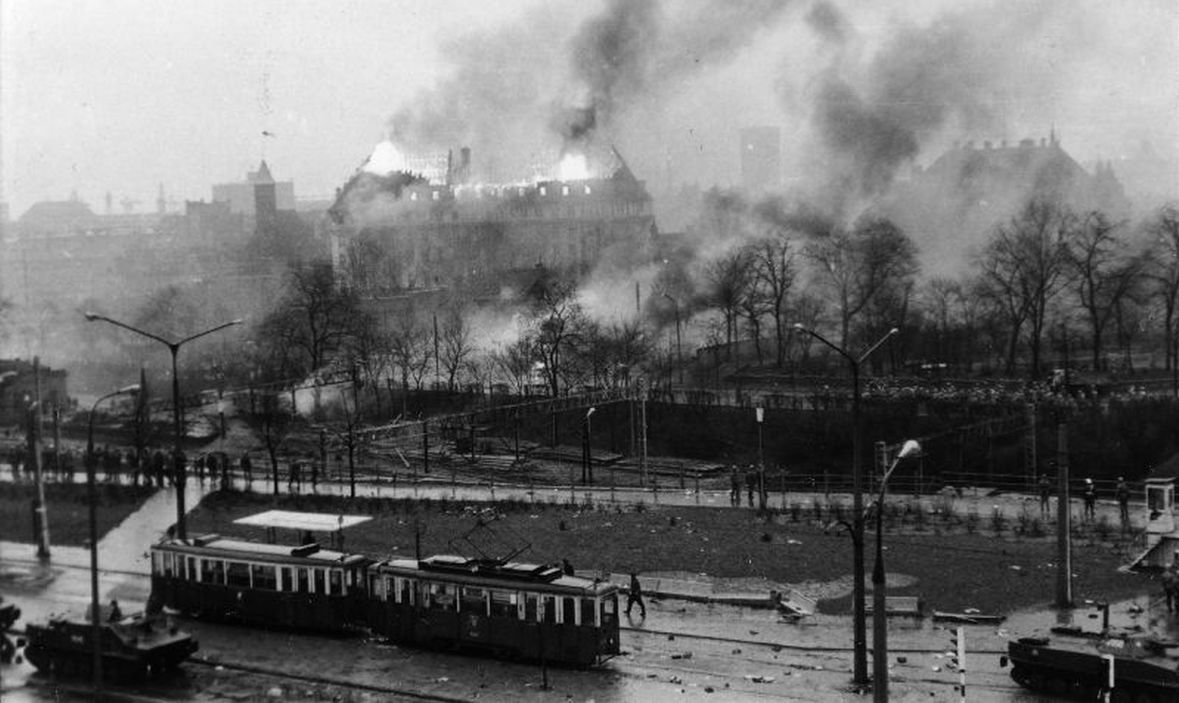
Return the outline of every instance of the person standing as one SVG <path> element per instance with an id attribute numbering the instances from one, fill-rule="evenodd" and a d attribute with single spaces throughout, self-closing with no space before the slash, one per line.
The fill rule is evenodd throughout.
<path id="1" fill-rule="evenodd" d="M 630 584 L 628 590 L 626 614 L 629 619 L 632 608 L 636 603 L 640 608 L 640 615 L 641 619 L 645 619 L 645 604 L 642 595 L 641 585 L 637 577 L 637 573 L 633 570 L 630 574 Z"/>
<path id="2" fill-rule="evenodd" d="M 1118 503 L 1121 526 L 1123 531 L 1129 530 L 1130 526 L 1130 520 L 1128 507 L 1129 495 L 1129 489 L 1124 477 L 1119 476 L 1115 491 L 1115 495 Z"/>
<path id="3" fill-rule="evenodd" d="M 1042 517 L 1046 517 L 1050 515 L 1049 500 L 1051 492 L 1051 482 L 1046 474 L 1041 473 L 1038 483 L 1040 511 Z"/>
<path id="4" fill-rule="evenodd" d="M 745 479 L 747 498 L 749 507 L 754 507 L 754 496 L 757 480 L 757 472 L 751 464 L 745 474 Z"/>
<path id="5" fill-rule="evenodd" d="M 730 505 L 735 507 L 740 505 L 741 483 L 741 476 L 735 464 L 731 465 L 730 488 Z"/>
<path id="6" fill-rule="evenodd" d="M 244 451 L 240 459 L 240 467 L 248 489 L 252 484 L 252 463 L 248 451 Z"/>
<path id="7" fill-rule="evenodd" d="M 1086 478 L 1082 494 L 1084 505 L 1084 516 L 1087 521 L 1094 521 L 1095 519 L 1096 488 L 1091 478 Z"/>

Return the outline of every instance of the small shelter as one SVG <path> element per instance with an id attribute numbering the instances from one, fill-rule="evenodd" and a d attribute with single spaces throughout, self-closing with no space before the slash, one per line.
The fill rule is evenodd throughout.
<path id="1" fill-rule="evenodd" d="M 331 546 L 342 549 L 343 541 L 342 530 L 372 520 L 371 516 L 275 510 L 269 510 L 234 520 L 235 524 L 246 525 L 265 528 L 268 542 L 275 543 L 278 529 L 290 529 L 296 531 L 300 539 L 307 541 L 304 536 L 319 533 L 327 533 L 331 539 Z"/>
<path id="2" fill-rule="evenodd" d="M 1179 538 L 1174 513 L 1176 480 L 1179 476 L 1179 453 L 1150 470 L 1145 482 L 1145 492 L 1146 526 L 1144 532 L 1144 550 L 1128 565 L 1131 569 L 1166 569 L 1176 558 L 1176 553 L 1179 549 Z"/>

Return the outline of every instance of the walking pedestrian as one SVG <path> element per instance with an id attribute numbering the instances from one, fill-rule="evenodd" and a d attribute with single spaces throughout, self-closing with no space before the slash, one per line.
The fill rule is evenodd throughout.
<path id="1" fill-rule="evenodd" d="M 252 486 L 252 462 L 248 451 L 243 451 L 239 464 L 248 488 Z"/>
<path id="2" fill-rule="evenodd" d="M 1084 512 L 1085 520 L 1090 521 L 1095 520 L 1096 488 L 1091 478 L 1086 478 L 1082 494 L 1084 505 Z"/>
<path id="3" fill-rule="evenodd" d="M 754 494 L 756 485 L 757 477 L 756 471 L 752 465 L 749 465 L 745 475 L 745 481 L 748 504 L 749 508 L 754 506 Z"/>
<path id="4" fill-rule="evenodd" d="M 298 493 L 301 481 L 300 480 L 300 468 L 299 461 L 297 459 L 290 461 L 288 480 L 288 491 Z"/>
<path id="5" fill-rule="evenodd" d="M 626 614 L 629 619 L 631 616 L 631 609 L 637 603 L 640 608 L 640 615 L 641 619 L 645 619 L 645 604 L 642 597 L 642 588 L 635 571 L 630 572 L 630 584 L 628 590 Z"/>
<path id="6" fill-rule="evenodd" d="M 319 465 L 309 453 L 307 462 L 309 467 L 311 488 L 313 493 L 316 492 L 319 475 Z"/>
<path id="7" fill-rule="evenodd" d="M 1124 477 L 1119 476 L 1115 491 L 1115 495 L 1119 506 L 1119 512 L 1121 525 L 1123 531 L 1127 531 L 1130 526 L 1130 520 L 1128 507 L 1129 495 L 1129 489 Z"/>
<path id="8" fill-rule="evenodd" d="M 1049 500 L 1051 492 L 1051 482 L 1046 474 L 1041 473 L 1038 482 L 1040 509 L 1042 517 L 1046 517 L 1049 513 Z"/>
<path id="9" fill-rule="evenodd" d="M 740 506 L 741 482 L 741 476 L 735 463 L 731 467 L 730 484 L 731 484 L 730 497 L 731 506 Z"/>

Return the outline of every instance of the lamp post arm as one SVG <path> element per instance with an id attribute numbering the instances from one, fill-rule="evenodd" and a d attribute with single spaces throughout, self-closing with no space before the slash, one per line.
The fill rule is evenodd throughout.
<path id="1" fill-rule="evenodd" d="M 89 321 L 101 320 L 154 340 L 171 347 L 173 343 L 159 336 L 103 315 L 87 312 L 84 317 Z"/>
<path id="2" fill-rule="evenodd" d="M 858 359 L 858 363 L 862 363 L 864 361 L 877 349 L 892 337 L 900 331 L 896 328 L 892 328 L 892 329 L 861 354 Z"/>
<path id="3" fill-rule="evenodd" d="M 242 324 L 243 319 L 235 319 L 235 320 L 225 323 L 190 336 L 173 343 L 164 342 L 170 346 L 179 347 L 188 342 L 204 336 L 232 326 Z"/>
<path id="4" fill-rule="evenodd" d="M 796 324 L 795 329 L 806 333 L 845 358 L 850 363 L 854 365 L 858 364 L 858 361 L 840 347 L 831 342 L 821 335 L 814 331 L 800 324 Z"/>

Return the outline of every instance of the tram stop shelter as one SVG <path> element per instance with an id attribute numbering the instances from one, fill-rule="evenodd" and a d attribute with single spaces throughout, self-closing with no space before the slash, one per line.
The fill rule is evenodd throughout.
<path id="1" fill-rule="evenodd" d="M 371 520 L 371 516 L 276 510 L 269 510 L 234 520 L 235 524 L 266 528 L 267 542 L 277 543 L 277 530 L 282 529 L 294 530 L 303 544 L 314 540 L 316 533 L 328 534 L 330 547 L 343 550 L 343 530 Z"/>

